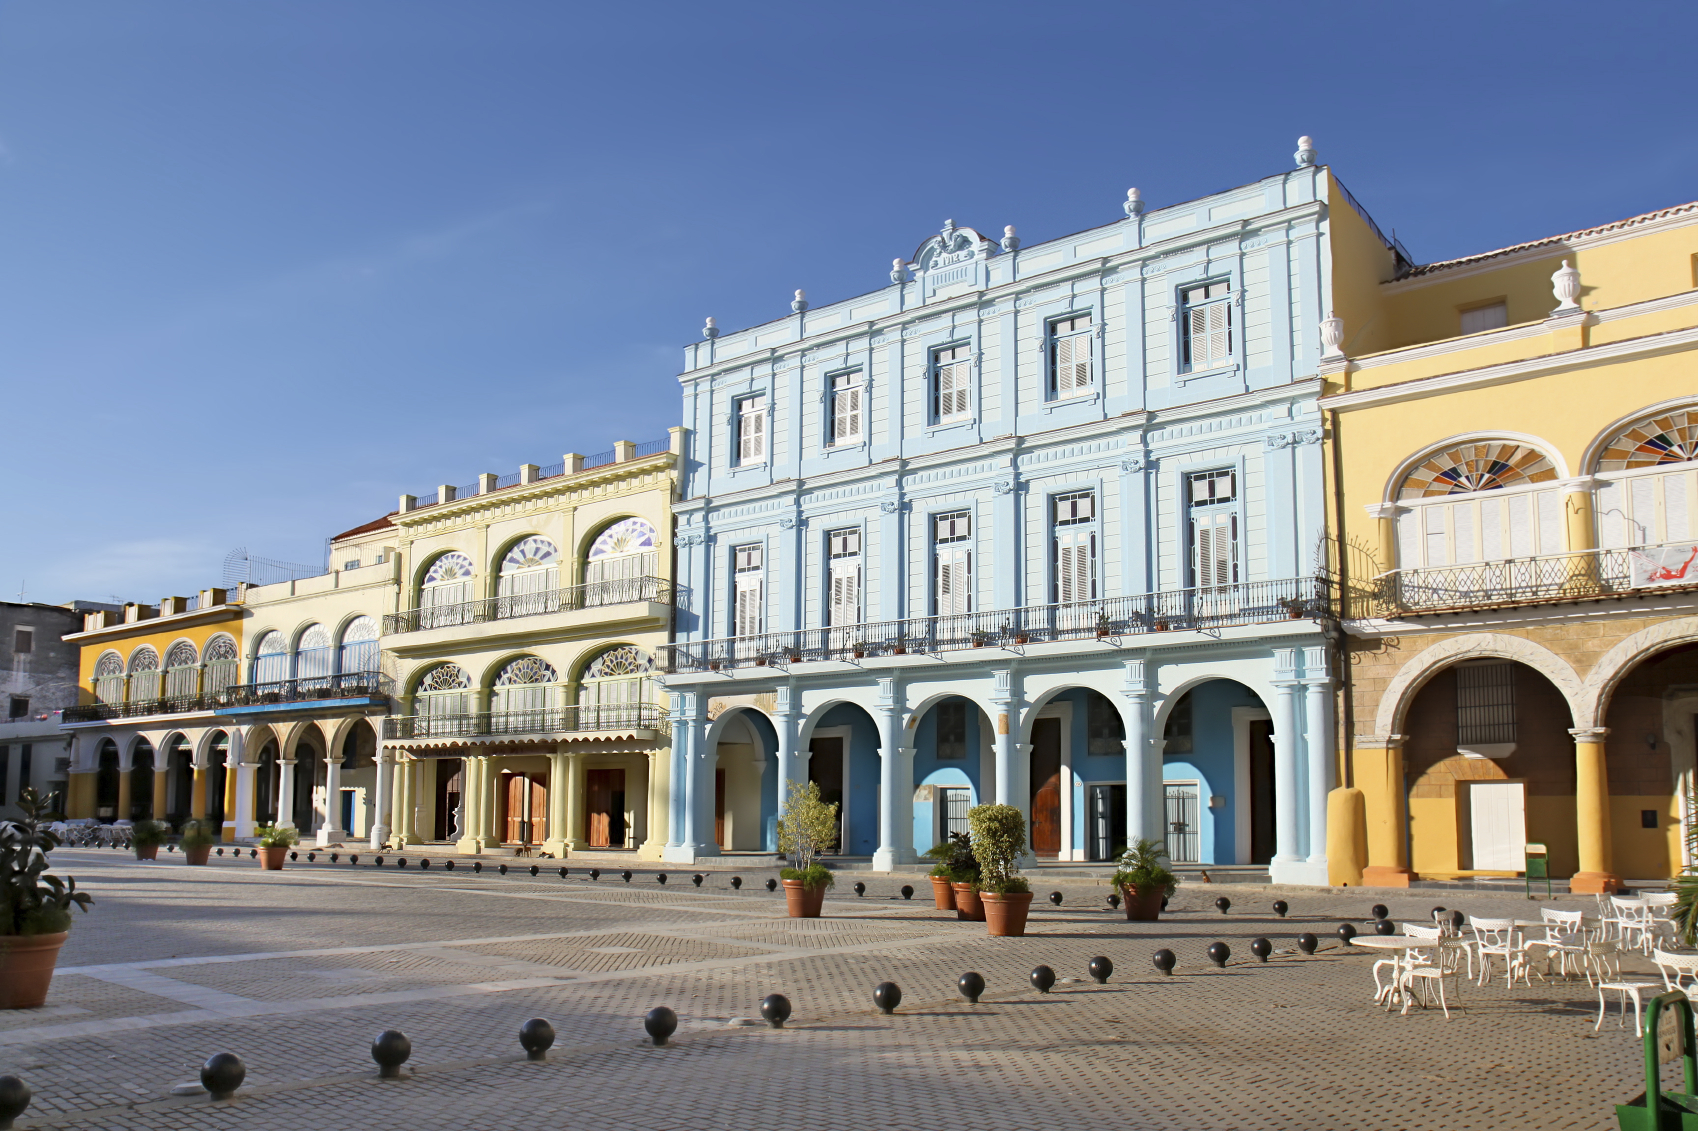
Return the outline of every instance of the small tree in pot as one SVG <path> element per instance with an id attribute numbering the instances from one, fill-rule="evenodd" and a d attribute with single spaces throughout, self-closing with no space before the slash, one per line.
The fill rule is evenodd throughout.
<path id="1" fill-rule="evenodd" d="M 46 806 L 34 788 L 22 789 L 18 803 L 24 814 L 23 820 L 0 822 L 0 1009 L 39 1008 L 45 1001 L 56 960 L 72 923 L 71 906 L 86 910 L 93 901 L 90 895 L 76 891 L 74 878 L 48 874 L 48 853 L 59 845 L 59 838 L 40 822 Z"/>
<path id="2" fill-rule="evenodd" d="M 288 850 L 299 841 L 298 831 L 292 827 L 269 825 L 260 827 L 257 843 L 263 870 L 282 870 Z"/>
<path id="3" fill-rule="evenodd" d="M 204 865 L 208 863 L 214 836 L 204 821 L 190 820 L 184 824 L 177 845 L 183 853 L 186 865 Z"/>
<path id="4" fill-rule="evenodd" d="M 1028 882 L 1018 875 L 1017 860 L 1026 843 L 1027 827 L 1024 815 L 1014 806 L 990 804 L 973 807 L 968 814 L 973 850 L 981 869 L 979 898 L 982 903 L 989 936 L 1023 936 L 1032 896 Z"/>
<path id="5" fill-rule="evenodd" d="M 132 827 L 131 840 L 136 859 L 141 860 L 155 860 L 160 846 L 166 841 L 170 828 L 163 822 L 152 820 L 135 821 Z"/>
<path id="6" fill-rule="evenodd" d="M 821 797 L 817 783 L 791 781 L 788 786 L 785 808 L 777 824 L 778 845 L 791 864 L 781 871 L 789 915 L 793 917 L 820 917 L 825 891 L 835 883 L 835 875 L 816 859 L 818 855 L 836 848 L 838 804 L 826 804 Z"/>
<path id="7" fill-rule="evenodd" d="M 1126 916 L 1129 920 L 1154 921 L 1159 918 L 1163 902 L 1178 886 L 1177 878 L 1169 868 L 1165 845 L 1160 840 L 1140 839 L 1125 850 L 1112 879 L 1113 886 L 1122 893 Z"/>
<path id="8" fill-rule="evenodd" d="M 929 874 L 934 891 L 935 908 L 942 910 L 958 910 L 955 884 L 977 885 L 980 875 L 979 865 L 973 854 L 970 837 L 965 833 L 951 832 L 945 841 L 934 846 L 926 855 L 938 861 L 932 868 Z"/>

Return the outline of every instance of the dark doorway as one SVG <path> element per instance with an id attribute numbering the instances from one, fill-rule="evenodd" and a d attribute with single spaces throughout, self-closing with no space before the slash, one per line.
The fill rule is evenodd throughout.
<path id="1" fill-rule="evenodd" d="M 320 757 L 316 749 L 305 743 L 298 743 L 295 753 L 296 765 L 293 777 L 293 788 L 294 794 L 291 809 L 291 818 L 297 830 L 304 836 L 316 831 L 314 798 Z"/>
<path id="2" fill-rule="evenodd" d="M 1126 787 L 1122 784 L 1102 784 L 1089 786 L 1089 839 L 1090 859 L 1097 861 L 1117 860 L 1126 849 Z"/>
<path id="3" fill-rule="evenodd" d="M 168 775 L 167 816 L 172 822 L 179 823 L 189 818 L 192 808 L 193 775 L 192 756 L 186 740 L 180 736 L 173 741 L 166 754 L 166 771 Z"/>
<path id="4" fill-rule="evenodd" d="M 225 819 L 225 791 L 228 769 L 226 764 L 228 760 L 228 737 L 221 732 L 214 740 L 208 756 L 204 802 L 209 829 L 216 837 Z"/>
<path id="5" fill-rule="evenodd" d="M 821 798 L 825 803 L 838 805 L 838 840 L 832 851 L 839 854 L 846 852 L 843 801 L 845 744 L 841 737 L 817 737 L 810 740 L 810 755 L 808 765 L 808 780 L 817 784 Z"/>
<path id="6" fill-rule="evenodd" d="M 1034 723 L 1032 733 L 1031 772 L 1031 840 L 1033 852 L 1041 858 L 1057 858 L 1061 845 L 1061 743 L 1060 720 L 1056 718 L 1039 718 Z"/>
<path id="7" fill-rule="evenodd" d="M 1248 741 L 1250 795 L 1250 838 L 1251 864 L 1268 864 L 1273 856 L 1276 842 L 1273 726 L 1271 720 L 1253 720 L 1249 722 Z"/>
<path id="8" fill-rule="evenodd" d="M 267 743 L 261 753 L 255 773 L 255 819 L 257 824 L 264 825 L 273 824 L 277 814 L 277 792 L 279 769 L 275 744 Z"/>
<path id="9" fill-rule="evenodd" d="M 153 792 L 155 765 L 154 748 L 143 739 L 132 752 L 130 811 L 126 816 L 133 821 L 152 819 L 153 814 Z"/>
<path id="10" fill-rule="evenodd" d="M 98 766 L 95 817 L 102 822 L 111 822 L 117 818 L 117 807 L 119 796 L 119 754 L 115 741 L 106 738 L 100 746 Z"/>
<path id="11" fill-rule="evenodd" d="M 715 842 L 722 850 L 726 848 L 725 827 L 726 774 L 724 768 L 716 768 L 715 775 Z"/>
<path id="12" fill-rule="evenodd" d="M 455 815 L 460 805 L 463 782 L 463 762 L 459 759 L 441 759 L 436 764 L 435 822 L 433 839 L 440 841 L 450 840 L 455 834 Z"/>
<path id="13" fill-rule="evenodd" d="M 590 847 L 605 848 L 625 847 L 624 799 L 625 791 L 625 770 L 617 768 L 587 770 L 586 776 L 586 823 L 585 838 Z"/>

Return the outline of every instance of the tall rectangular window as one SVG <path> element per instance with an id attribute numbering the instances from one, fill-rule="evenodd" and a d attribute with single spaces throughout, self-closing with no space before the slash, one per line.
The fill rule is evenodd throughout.
<path id="1" fill-rule="evenodd" d="M 967 700 L 956 698 L 943 701 L 936 707 L 936 757 L 941 760 L 954 760 L 965 759 L 967 755 Z"/>
<path id="2" fill-rule="evenodd" d="M 1231 287 L 1225 280 L 1187 288 L 1181 295 L 1181 315 L 1183 331 L 1183 361 L 1187 368 L 1197 370 L 1213 368 L 1231 363 L 1233 350 L 1233 317 Z"/>
<path id="3" fill-rule="evenodd" d="M 1054 319 L 1049 324 L 1050 344 L 1050 395 L 1058 399 L 1081 394 L 1091 387 L 1091 314 L 1085 313 Z"/>
<path id="4" fill-rule="evenodd" d="M 1076 492 L 1053 497 L 1053 601 L 1067 605 L 1097 598 L 1097 536 L 1094 492 Z"/>
<path id="5" fill-rule="evenodd" d="M 746 465 L 764 462 L 767 456 L 766 433 L 766 397 L 762 395 L 754 395 L 741 398 L 736 402 L 736 418 L 738 465 Z"/>
<path id="6" fill-rule="evenodd" d="M 970 511 L 961 511 L 933 516 L 934 614 L 941 616 L 968 613 L 972 608 L 972 560 Z"/>
<path id="7" fill-rule="evenodd" d="M 1513 663 L 1505 661 L 1464 662 L 1455 668 L 1457 691 L 1457 743 L 1459 747 L 1513 743 L 1517 741 L 1516 704 Z"/>
<path id="8" fill-rule="evenodd" d="M 8 718 L 13 719 L 20 719 L 29 715 L 30 701 L 27 697 L 11 696 L 10 700 Z"/>
<path id="9" fill-rule="evenodd" d="M 759 543 L 733 547 L 734 588 L 733 609 L 733 634 L 737 636 L 749 636 L 762 634 L 764 621 L 764 593 L 763 548 Z"/>
<path id="10" fill-rule="evenodd" d="M 830 380 L 829 400 L 830 428 L 829 443 L 834 446 L 859 442 L 863 435 L 863 388 L 860 371 L 833 375 Z"/>
<path id="11" fill-rule="evenodd" d="M 932 359 L 932 416 L 935 423 L 967 418 L 970 413 L 971 350 L 967 343 L 935 350 Z"/>
<path id="12" fill-rule="evenodd" d="M 14 653 L 24 654 L 33 652 L 33 628 L 16 628 L 14 635 Z"/>
<path id="13" fill-rule="evenodd" d="M 1211 589 L 1235 584 L 1239 579 L 1239 528 L 1236 501 L 1236 473 L 1231 470 L 1190 474 L 1187 481 L 1192 559 L 1192 583 L 1195 587 Z"/>
<path id="14" fill-rule="evenodd" d="M 857 624 L 861 622 L 861 578 L 862 574 L 861 533 L 859 529 L 831 531 L 827 536 L 829 559 L 829 594 L 828 625 L 833 627 Z"/>

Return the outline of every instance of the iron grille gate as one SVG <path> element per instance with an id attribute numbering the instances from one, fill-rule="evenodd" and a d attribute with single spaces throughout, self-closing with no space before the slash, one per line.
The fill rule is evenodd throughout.
<path id="1" fill-rule="evenodd" d="M 1170 782 L 1165 784 L 1168 857 L 1172 863 L 1197 863 L 1199 844 L 1199 788 L 1196 782 Z"/>

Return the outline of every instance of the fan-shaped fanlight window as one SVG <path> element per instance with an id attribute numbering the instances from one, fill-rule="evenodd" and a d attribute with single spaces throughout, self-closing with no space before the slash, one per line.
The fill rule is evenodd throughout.
<path id="1" fill-rule="evenodd" d="M 181 640 L 173 643 L 167 651 L 165 659 L 165 697 L 170 699 L 191 698 L 198 693 L 200 672 L 198 665 L 199 656 L 195 645 L 189 640 Z"/>
<path id="2" fill-rule="evenodd" d="M 1506 488 L 1556 480 L 1557 473 L 1549 458 L 1536 448 L 1510 442 L 1489 441 L 1458 446 L 1434 453 L 1422 460 L 1405 478 L 1397 497 L 1403 501 Z"/>
<path id="3" fill-rule="evenodd" d="M 333 671 L 335 652 L 330 632 L 323 624 L 313 624 L 301 635 L 296 655 L 295 678 L 320 683 L 326 682 Z"/>
<path id="4" fill-rule="evenodd" d="M 96 663 L 93 676 L 94 690 L 97 699 L 104 703 L 121 703 L 124 699 L 124 664 L 122 658 L 115 652 L 106 652 L 99 657 Z"/>
<path id="5" fill-rule="evenodd" d="M 538 657 L 526 656 L 511 661 L 502 668 L 495 681 L 492 708 L 495 712 L 507 714 L 545 709 L 553 705 L 556 700 L 555 691 L 559 676 L 553 667 Z"/>
<path id="6" fill-rule="evenodd" d="M 607 650 L 595 658 L 584 672 L 580 703 L 608 708 L 630 707 L 653 702 L 654 696 L 652 686 L 654 668 L 651 658 L 635 646 L 622 645 Z"/>
<path id="7" fill-rule="evenodd" d="M 228 636 L 220 635 L 208 642 L 203 656 L 205 669 L 203 688 L 209 694 L 224 690 L 238 682 L 239 674 L 239 654 L 234 640 Z"/>
<path id="8" fill-rule="evenodd" d="M 558 550 L 552 542 L 539 536 L 529 536 L 513 546 L 502 560 L 498 581 L 499 616 L 520 616 L 555 611 L 549 605 L 559 587 Z"/>
<path id="9" fill-rule="evenodd" d="M 1636 422 L 1611 439 L 1599 457 L 1597 470 L 1601 472 L 1620 471 L 1698 460 L 1698 411 L 1681 410 L 1662 414 Z"/>
<path id="10" fill-rule="evenodd" d="M 287 640 L 281 632 L 273 631 L 265 634 L 257 646 L 253 669 L 253 683 L 257 685 L 282 683 L 290 677 L 290 658 Z"/>
<path id="11" fill-rule="evenodd" d="M 343 633 L 340 658 L 340 673 L 347 674 L 375 672 L 378 668 L 378 625 L 372 617 L 360 616 L 349 622 Z"/>
<path id="12" fill-rule="evenodd" d="M 592 543 L 586 567 L 585 581 L 593 587 L 586 594 L 586 604 L 608 604 L 638 599 L 641 594 L 635 580 L 656 574 L 657 530 L 642 518 L 630 517 L 616 522 L 601 533 Z"/>
<path id="13" fill-rule="evenodd" d="M 1698 410 L 1678 410 L 1645 417 L 1612 436 L 1598 457 L 1596 471 L 1600 479 L 1594 503 L 1600 544 L 1607 548 L 1656 546 L 1673 543 L 1666 564 L 1673 565 L 1688 557 L 1685 547 L 1698 535 L 1698 474 L 1692 463 L 1698 460 Z"/>
<path id="14" fill-rule="evenodd" d="M 456 551 L 442 554 L 432 563 L 422 583 L 419 598 L 421 629 L 468 623 L 468 610 L 457 608 L 472 601 L 473 563 L 465 554 Z"/>
<path id="15" fill-rule="evenodd" d="M 449 733 L 453 725 L 446 720 L 467 714 L 470 682 L 465 672 L 455 664 L 449 663 L 436 666 L 426 673 L 415 689 L 416 715 L 421 717 L 420 733 L 427 735 Z"/>
<path id="16" fill-rule="evenodd" d="M 161 687 L 159 655 L 151 646 L 142 646 L 132 651 L 128 663 L 130 678 L 130 700 L 136 702 L 159 700 Z"/>

